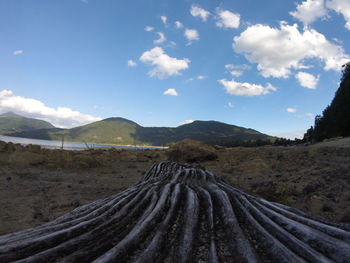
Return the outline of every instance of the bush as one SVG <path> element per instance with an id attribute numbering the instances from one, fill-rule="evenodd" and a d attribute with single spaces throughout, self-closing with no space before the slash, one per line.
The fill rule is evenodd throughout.
<path id="1" fill-rule="evenodd" d="M 216 160 L 218 157 L 213 147 L 197 141 L 189 139 L 184 140 L 179 142 L 170 147 L 166 152 L 166 155 L 169 160 L 179 162 L 190 162 L 188 163 Z"/>

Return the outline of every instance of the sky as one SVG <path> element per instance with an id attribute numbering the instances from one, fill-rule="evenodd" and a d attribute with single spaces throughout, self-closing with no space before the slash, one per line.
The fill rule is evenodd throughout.
<path id="1" fill-rule="evenodd" d="M 12 111 L 22 115 L 46 120 L 59 127 L 75 127 L 110 117 L 123 117 L 134 121 L 143 126 L 161 126 L 174 127 L 196 120 L 214 120 L 257 130 L 267 134 L 290 138 L 299 137 L 314 123 L 314 119 L 331 101 L 339 85 L 342 65 L 350 60 L 350 0 L 308 0 L 304 1 L 272 0 L 219 1 L 213 0 L 127 0 L 0 0 L 0 113 Z"/>

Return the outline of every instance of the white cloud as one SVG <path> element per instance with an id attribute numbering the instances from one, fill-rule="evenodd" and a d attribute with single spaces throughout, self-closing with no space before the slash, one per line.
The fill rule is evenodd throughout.
<path id="1" fill-rule="evenodd" d="M 228 10 L 217 9 L 217 20 L 216 25 L 221 28 L 238 28 L 240 24 L 240 15 L 232 12 Z"/>
<path id="2" fill-rule="evenodd" d="M 100 118 L 78 112 L 66 107 L 60 107 L 54 108 L 46 106 L 44 103 L 38 100 L 15 95 L 11 90 L 2 90 L 0 93 L 0 112 L 5 112 L 12 111 L 23 116 L 45 120 L 51 123 L 57 127 L 69 128 L 82 125 L 100 120 L 102 119 Z"/>
<path id="3" fill-rule="evenodd" d="M 297 11 L 290 12 L 290 15 L 304 23 L 306 25 L 310 24 L 319 18 L 327 16 L 327 12 L 324 4 L 324 0 L 307 0 L 297 5 L 296 10 Z"/>
<path id="4" fill-rule="evenodd" d="M 182 59 L 179 59 L 168 56 L 161 47 L 154 47 L 153 49 L 146 51 L 141 55 L 140 60 L 144 63 L 153 65 L 153 70 L 149 71 L 149 75 L 153 77 L 157 77 L 161 79 L 164 78 L 175 75 L 180 75 L 180 71 L 188 69 L 190 60 L 186 58 Z"/>
<path id="5" fill-rule="evenodd" d="M 146 26 L 145 29 L 145 31 L 149 32 L 154 30 L 154 28 L 150 26 Z"/>
<path id="6" fill-rule="evenodd" d="M 185 120 L 185 121 L 180 123 L 180 125 L 181 125 L 189 124 L 195 121 L 193 120 Z"/>
<path id="7" fill-rule="evenodd" d="M 232 70 L 231 72 L 230 70 L 230 74 L 234 77 L 240 77 L 243 73 L 243 71 L 236 70 Z"/>
<path id="8" fill-rule="evenodd" d="M 242 76 L 245 70 L 247 70 L 251 69 L 251 67 L 247 65 L 243 64 L 242 65 L 226 64 L 224 68 L 228 70 L 226 72 L 231 74 L 234 77 L 238 77 Z"/>
<path id="9" fill-rule="evenodd" d="M 250 70 L 251 68 L 251 66 L 244 64 L 240 64 L 236 65 L 232 64 L 226 64 L 225 67 L 225 69 L 232 70 L 230 69 L 246 70 Z"/>
<path id="10" fill-rule="evenodd" d="M 166 92 L 165 90 L 163 94 L 166 95 L 174 96 L 178 96 L 178 94 L 176 90 L 172 88 L 167 89 Z"/>
<path id="11" fill-rule="evenodd" d="M 189 45 L 192 41 L 196 40 L 199 40 L 199 34 L 197 30 L 193 29 L 186 29 L 184 34 L 186 38 L 189 42 Z"/>
<path id="12" fill-rule="evenodd" d="M 164 25 L 168 24 L 167 23 L 167 17 L 165 16 L 161 16 L 160 18 Z"/>
<path id="13" fill-rule="evenodd" d="M 287 108 L 286 111 L 290 113 L 294 113 L 298 110 L 295 108 Z"/>
<path id="14" fill-rule="evenodd" d="M 230 108 L 234 108 L 234 104 L 232 102 L 228 102 L 227 107 Z"/>
<path id="15" fill-rule="evenodd" d="M 316 89 L 317 83 L 318 85 L 319 77 L 320 76 L 315 77 L 314 75 L 304 72 L 299 72 L 294 76 L 296 77 L 298 81 L 301 86 L 310 89 Z"/>
<path id="16" fill-rule="evenodd" d="M 204 21 L 207 21 L 207 17 L 208 18 L 210 14 L 211 13 L 206 10 L 200 7 L 199 5 L 193 4 L 191 7 L 190 12 L 192 16 L 201 18 L 203 22 Z"/>
<path id="17" fill-rule="evenodd" d="M 277 89 L 269 83 L 265 87 L 261 85 L 253 84 L 245 82 L 243 83 L 232 80 L 231 81 L 224 79 L 220 79 L 222 80 L 218 80 L 220 84 L 222 84 L 228 94 L 240 96 L 256 96 L 269 94 L 272 91 L 276 91 Z"/>
<path id="18" fill-rule="evenodd" d="M 234 65 L 232 64 L 226 64 L 225 67 L 227 69 L 234 69 Z"/>
<path id="19" fill-rule="evenodd" d="M 341 46 L 334 44 L 327 40 L 325 36 L 313 29 L 304 28 L 303 32 L 299 32 L 297 24 L 291 26 L 281 22 L 280 29 L 260 24 L 254 25 L 249 27 L 238 36 L 234 37 L 233 42 L 233 49 L 238 53 L 244 53 L 247 60 L 252 63 L 257 63 L 257 67 L 261 72 L 264 77 L 279 77 L 287 78 L 290 74 L 290 68 L 298 69 L 306 67 L 302 63 L 304 59 L 311 58 L 317 58 L 321 60 L 325 63 L 324 70 L 340 70 L 342 65 L 349 61 L 349 56 L 345 54 Z"/>
<path id="20" fill-rule="evenodd" d="M 286 132 L 278 133 L 270 134 L 274 136 L 275 136 L 289 139 L 294 140 L 295 138 L 302 139 L 306 131 L 307 130 L 298 130 L 300 131 L 296 131 Z"/>
<path id="21" fill-rule="evenodd" d="M 136 62 L 132 60 L 128 60 L 127 64 L 129 68 L 130 67 L 134 67 L 138 65 L 137 64 Z"/>
<path id="22" fill-rule="evenodd" d="M 13 55 L 19 55 L 23 54 L 24 51 L 22 50 L 14 50 L 13 53 Z"/>
<path id="23" fill-rule="evenodd" d="M 206 76 L 201 75 L 197 76 L 198 81 L 199 80 L 202 80 L 208 77 Z"/>
<path id="24" fill-rule="evenodd" d="M 311 113 L 306 113 L 305 112 L 304 117 L 306 117 L 312 120 L 315 118 L 315 114 Z"/>
<path id="25" fill-rule="evenodd" d="M 177 44 L 173 41 L 171 41 L 167 43 L 166 47 L 168 47 L 172 48 L 176 47 Z"/>
<path id="26" fill-rule="evenodd" d="M 183 28 L 183 24 L 179 21 L 175 21 L 175 28 L 176 28 L 178 29 Z"/>
<path id="27" fill-rule="evenodd" d="M 331 0 L 327 1 L 327 7 L 335 11 L 340 14 L 342 14 L 346 22 L 345 26 L 349 31 L 350 29 L 350 1 L 348 0 Z"/>
<path id="28" fill-rule="evenodd" d="M 157 33 L 159 37 L 159 38 L 153 41 L 155 44 L 159 44 L 163 43 L 166 39 L 165 35 L 163 35 L 165 34 L 161 32 L 157 32 Z"/>

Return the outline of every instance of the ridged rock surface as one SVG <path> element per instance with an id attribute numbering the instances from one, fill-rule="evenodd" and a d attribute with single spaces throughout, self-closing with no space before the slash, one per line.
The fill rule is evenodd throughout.
<path id="1" fill-rule="evenodd" d="M 32 229 L 0 236 L 0 262 L 127 262 L 290 262 L 350 262 L 350 225 L 332 223 L 318 218 L 314 218 L 298 210 L 249 195 L 226 183 L 221 179 L 208 171 L 171 162 L 155 164 L 141 179 L 138 183 L 123 192 L 78 208 L 54 221 Z"/>

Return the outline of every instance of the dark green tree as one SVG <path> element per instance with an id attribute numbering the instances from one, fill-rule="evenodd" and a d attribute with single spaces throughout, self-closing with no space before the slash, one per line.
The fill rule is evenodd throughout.
<path id="1" fill-rule="evenodd" d="M 343 137 L 350 136 L 350 62 L 346 63 L 348 64 L 343 65 L 343 72 L 340 85 L 330 105 L 329 105 L 323 110 L 322 115 L 316 115 L 315 120 L 314 127 L 311 127 L 304 136 L 305 141 L 317 142 L 325 139 L 330 138 L 341 136 Z"/>

